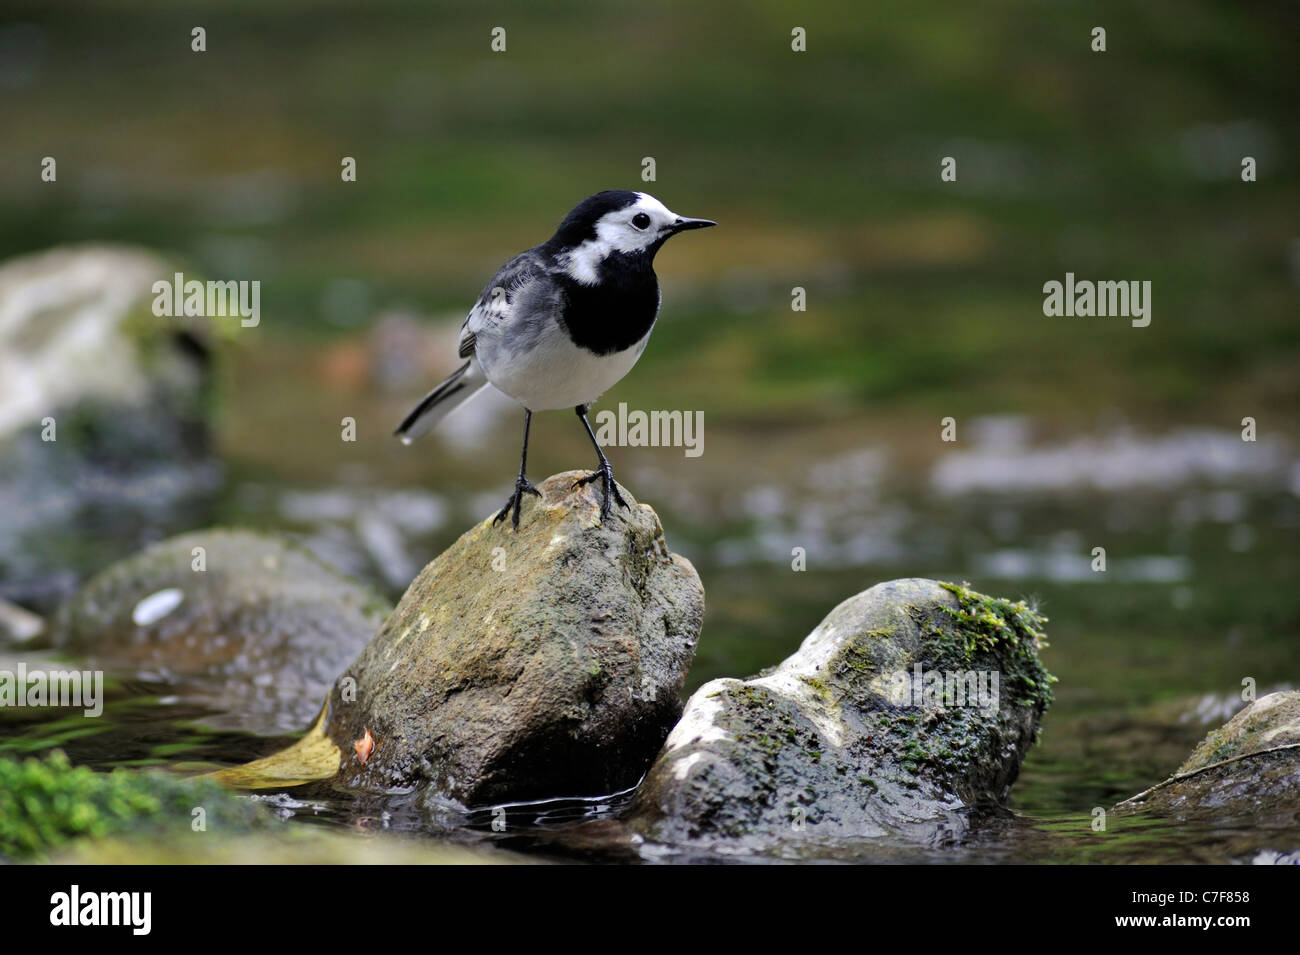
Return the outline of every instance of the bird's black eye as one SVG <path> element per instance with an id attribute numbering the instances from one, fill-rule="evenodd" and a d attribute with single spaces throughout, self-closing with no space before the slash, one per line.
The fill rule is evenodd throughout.
<path id="1" fill-rule="evenodd" d="M 650 217 L 645 213 L 638 213 L 632 218 L 631 222 L 637 229 L 642 230 L 646 229 L 650 223 Z"/>

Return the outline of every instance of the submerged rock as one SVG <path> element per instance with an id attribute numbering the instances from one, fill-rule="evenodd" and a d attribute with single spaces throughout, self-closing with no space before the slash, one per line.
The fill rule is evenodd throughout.
<path id="1" fill-rule="evenodd" d="M 204 508 L 221 475 L 210 454 L 207 425 L 213 390 L 211 355 L 220 326 L 199 318 L 161 318 L 151 312 L 153 282 L 172 278 L 175 268 L 159 255 L 129 247 L 85 245 L 25 255 L 0 264 L 0 596 L 45 612 L 69 594 L 82 574 L 139 546 L 159 529 L 193 526 L 205 520 Z"/>
<path id="2" fill-rule="evenodd" d="M 114 673 L 167 684 L 187 700 L 227 712 L 210 723 L 261 733 L 296 731 L 313 718 L 336 675 L 377 631 L 388 606 L 366 586 L 348 579 L 286 539 L 247 531 L 216 529 L 187 534 L 164 541 L 112 566 L 92 579 L 59 611 L 53 631 L 53 642 Z"/>
<path id="3" fill-rule="evenodd" d="M 358 826 L 359 831 L 285 822 L 256 832 L 215 835 L 207 839 L 127 836 L 98 840 L 82 840 L 53 855 L 50 861 L 56 865 L 81 866 L 310 865 L 316 866 L 519 865 L 546 864 L 534 858 L 483 842 L 463 844 L 427 839 L 414 839 Z"/>
<path id="4" fill-rule="evenodd" d="M 717 679 L 697 690 L 640 789 L 625 822 L 632 831 L 656 842 L 702 846 L 735 853 L 776 852 L 789 854 L 891 836 L 930 843 L 959 834 L 967 825 L 967 809 L 1005 799 L 1050 702 L 1052 678 L 1038 660 L 1044 619 L 1024 604 L 989 598 L 961 587 L 918 578 L 882 583 L 838 605 L 794 653 L 773 670 L 750 680 Z"/>
<path id="5" fill-rule="evenodd" d="M 344 757 L 336 785 L 376 792 L 416 788 L 426 800 L 453 800 L 466 806 L 543 797 L 610 793 L 637 783 L 681 711 L 679 692 L 693 657 L 703 612 L 703 589 L 690 562 L 669 552 L 656 514 L 623 491 L 631 510 L 615 509 L 602 525 L 595 490 L 572 488 L 580 472 L 564 472 L 540 484 L 541 497 L 526 500 L 519 530 L 487 518 L 424 568 L 373 641 L 337 681 L 329 697 L 326 733 Z"/>
<path id="6" fill-rule="evenodd" d="M 1187 818 L 1208 817 L 1221 820 L 1244 816 L 1253 819 L 1256 828 L 1265 828 L 1266 818 L 1291 819 L 1300 808 L 1300 690 L 1271 693 L 1248 704 L 1221 728 L 1210 733 L 1171 778 L 1117 805 L 1114 811 L 1124 814 L 1144 811 Z"/>

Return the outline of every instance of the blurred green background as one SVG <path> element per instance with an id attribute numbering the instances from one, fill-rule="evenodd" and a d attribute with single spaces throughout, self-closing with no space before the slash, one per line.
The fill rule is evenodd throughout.
<path id="1" fill-rule="evenodd" d="M 971 580 L 983 590 L 1038 597 L 1052 619 L 1048 666 L 1061 677 L 1057 702 L 1016 797 L 1039 817 L 1073 815 L 1156 782 L 1227 712 L 1244 675 L 1272 687 L 1297 680 L 1300 373 L 1296 59 L 1300 8 L 1287 2 L 691 3 L 36 3 L 8 0 L 0 29 L 0 257 L 86 239 L 134 242 L 179 256 L 197 276 L 262 280 L 262 325 L 232 333 L 221 363 L 220 439 L 230 478 L 217 517 L 312 531 L 348 525 L 347 501 L 321 519 L 320 495 L 422 488 L 448 509 L 405 552 L 414 568 L 503 500 L 513 473 L 519 422 L 512 413 L 485 419 L 480 440 L 398 447 L 388 434 L 407 407 L 448 369 L 462 314 L 504 259 L 546 238 L 573 203 L 599 188 L 645 188 L 682 213 L 718 219 L 721 228 L 674 240 L 657 260 L 665 298 L 660 324 L 640 365 L 601 405 L 704 410 L 705 455 L 690 460 L 675 448 L 612 450 L 619 479 L 662 513 L 669 541 L 700 567 L 710 602 L 692 685 L 776 663 L 838 601 L 882 578 L 914 574 Z M 1151 281 L 1153 320 L 1043 317 L 1043 282 L 1076 277 Z M 569 417 L 551 415 L 534 422 L 533 477 L 590 463 L 586 439 Z M 1104 579 L 1088 573 L 1089 552 L 1104 541 L 1116 563 Z M 1258 419 L 1263 455 L 1237 438 L 1243 416 Z M 399 593 L 399 579 L 357 559 L 352 569 Z M 356 445 L 339 445 L 340 417 L 360 422 Z M 58 183 L 39 182 L 41 157 L 58 158 Z M 958 420 L 957 445 L 938 440 L 943 416 Z M 207 53 L 190 52 L 190 29 L 207 28 Z M 342 157 L 357 158 L 358 182 L 340 181 Z M 791 28 L 807 29 L 807 53 L 791 52 Z M 1242 157 L 1258 160 L 1258 182 L 1241 181 Z M 789 569 L 794 546 L 808 550 L 808 572 Z M 957 182 L 940 181 L 942 157 L 957 159 Z M 808 311 L 790 311 L 793 286 L 807 289 Z M 1107 29 L 1107 52 L 1091 51 L 1092 27 Z M 489 49 L 494 26 L 506 28 L 506 52 Z M 641 182 L 642 158 L 656 159 L 656 182 Z M 388 374 L 397 351 L 414 367 Z"/>
<path id="2" fill-rule="evenodd" d="M 671 373 L 676 401 L 747 419 L 846 414 L 897 404 L 950 414 L 1013 410 L 1083 417 L 1118 404 L 1137 417 L 1234 416 L 1233 401 L 1294 414 L 1297 357 L 1295 211 L 1300 205 L 1295 171 L 1297 8 L 1287 3 L 825 3 L 799 8 L 784 3 L 228 4 L 6 3 L 0 254 L 84 238 L 120 238 L 187 253 L 205 273 L 262 278 L 269 335 L 328 335 L 396 301 L 429 310 L 463 310 L 503 258 L 544 238 L 575 200 L 602 187 L 645 187 L 678 209 L 719 219 L 724 230 L 665 250 L 659 270 L 673 289 L 655 346 L 620 396 L 643 406 L 662 399 L 657 383 Z M 1119 321 L 1043 319 L 1041 284 L 1072 270 L 1080 277 L 1151 279 L 1155 320 L 1140 332 Z M 57 186 L 35 179 L 43 155 L 61 160 Z M 809 289 L 809 312 L 790 314 L 789 287 Z M 359 181 L 340 182 L 340 157 L 357 157 Z M 1258 182 L 1240 181 L 1241 156 L 1259 160 Z M 958 159 L 958 182 L 940 182 L 939 160 Z M 207 53 L 189 51 L 192 26 L 207 28 Z M 790 51 L 792 26 L 807 28 L 808 53 Z M 491 53 L 489 30 L 507 28 L 507 52 Z M 642 157 L 657 159 L 657 182 L 640 183 Z M 1107 28 L 1108 51 L 1091 52 L 1090 29 Z"/>

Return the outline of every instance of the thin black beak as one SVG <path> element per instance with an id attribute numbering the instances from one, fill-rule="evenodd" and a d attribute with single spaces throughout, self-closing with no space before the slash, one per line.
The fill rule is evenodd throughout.
<path id="1" fill-rule="evenodd" d="M 715 226 L 717 223 L 711 220 L 694 218 L 678 217 L 671 227 L 674 234 L 678 232 L 704 228 Z"/>

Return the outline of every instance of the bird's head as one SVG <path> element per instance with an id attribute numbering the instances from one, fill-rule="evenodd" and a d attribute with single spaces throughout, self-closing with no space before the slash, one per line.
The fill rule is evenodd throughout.
<path id="1" fill-rule="evenodd" d="M 650 194 L 626 190 L 609 190 L 587 197 L 567 215 L 549 243 L 555 252 L 566 257 L 571 274 L 581 282 L 596 282 L 596 267 L 615 252 L 627 255 L 645 254 L 651 260 L 666 240 L 680 232 L 717 225 L 714 221 L 679 216 Z"/>

